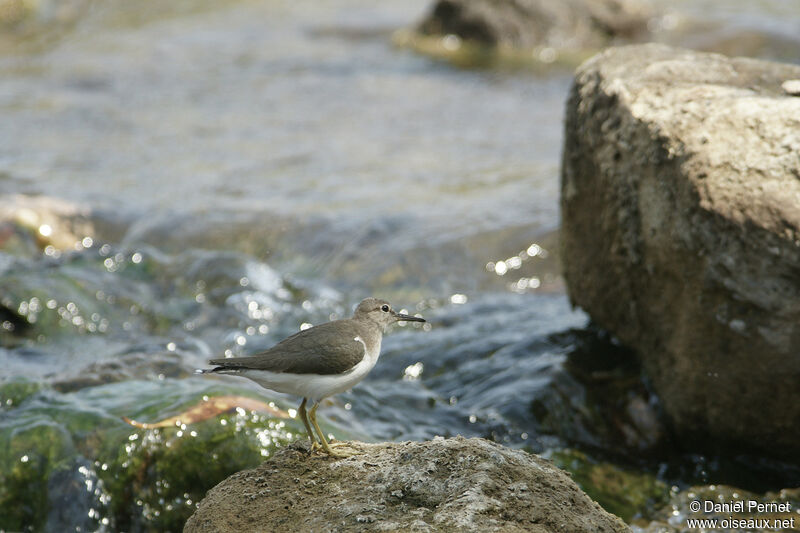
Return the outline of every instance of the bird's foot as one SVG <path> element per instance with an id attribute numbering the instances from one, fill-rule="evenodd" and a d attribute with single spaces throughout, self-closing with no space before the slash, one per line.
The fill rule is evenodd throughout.
<path id="1" fill-rule="evenodd" d="M 331 447 L 326 452 L 329 457 L 336 458 L 345 458 L 360 454 L 360 452 L 354 450 L 352 451 L 334 451 Z"/>
<path id="2" fill-rule="evenodd" d="M 328 452 L 331 456 L 338 457 L 348 457 L 356 455 L 363 453 L 355 444 L 350 442 L 344 441 L 336 441 L 334 442 L 330 442 L 329 445 L 330 451 Z M 346 448 L 346 451 L 341 449 Z M 336 451 L 333 451 L 335 447 Z"/>
<path id="3" fill-rule="evenodd" d="M 333 441 L 328 443 L 331 448 L 336 448 L 347 447 L 355 450 L 355 446 L 351 443 L 347 441 Z"/>
<path id="4" fill-rule="evenodd" d="M 316 441 L 312 443 L 309 454 L 314 454 L 327 455 L 336 458 L 345 458 L 354 455 L 359 452 L 353 451 L 336 451 L 332 448 L 338 448 L 347 447 L 353 449 L 345 442 L 334 442 L 328 443 L 328 447 Z"/>

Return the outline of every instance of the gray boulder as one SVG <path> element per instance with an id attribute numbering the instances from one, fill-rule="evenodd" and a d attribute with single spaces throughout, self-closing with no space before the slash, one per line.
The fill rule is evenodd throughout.
<path id="1" fill-rule="evenodd" d="M 781 87 L 786 80 L 800 78 L 798 66 L 673 49 L 658 44 L 608 49 L 579 67 L 568 101 L 562 173 L 562 250 L 565 276 L 572 302 L 638 352 L 679 438 L 690 447 L 753 451 L 796 459 L 800 449 L 800 159 L 800 98 L 789 96 Z"/>
<path id="2" fill-rule="evenodd" d="M 424 19 L 418 26 L 417 31 L 424 35 L 456 35 L 462 39 L 490 46 L 501 46 L 526 49 L 535 47 L 572 48 L 595 48 L 607 45 L 616 38 L 630 39 L 647 33 L 647 22 L 652 15 L 649 4 L 643 0 L 438 0 Z"/>
<path id="3" fill-rule="evenodd" d="M 565 533 L 630 531 L 620 519 L 604 511 L 576 486 L 567 474 L 537 456 L 503 447 L 485 440 L 460 438 L 437 438 L 432 441 L 376 444 L 351 443 L 363 453 L 346 459 L 333 459 L 318 454 L 309 455 L 302 442 L 283 449 L 258 468 L 237 473 L 210 490 L 185 526 L 184 532 L 244 533 L 254 531 L 355 531 L 478 532 L 497 531 L 527 533 L 561 532 Z"/>

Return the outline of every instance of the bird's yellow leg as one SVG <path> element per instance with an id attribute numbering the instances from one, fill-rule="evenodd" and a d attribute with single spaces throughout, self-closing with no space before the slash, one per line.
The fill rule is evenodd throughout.
<path id="1" fill-rule="evenodd" d="M 312 452 L 317 450 L 320 446 L 315 438 L 314 433 L 308 419 L 307 411 L 306 410 L 307 398 L 303 398 L 303 399 L 298 409 L 298 412 L 303 423 L 307 431 L 309 438 L 311 442 L 311 448 Z"/>
<path id="2" fill-rule="evenodd" d="M 313 426 L 317 430 L 317 435 L 324 450 L 327 454 L 333 457 L 348 457 L 355 454 L 353 452 L 344 452 L 346 453 L 335 452 L 327 441 L 323 433 L 316 420 L 316 411 L 320 403 L 316 401 L 309 411 L 309 417 Z M 335 445 L 342 445 L 346 443 L 335 443 Z"/>

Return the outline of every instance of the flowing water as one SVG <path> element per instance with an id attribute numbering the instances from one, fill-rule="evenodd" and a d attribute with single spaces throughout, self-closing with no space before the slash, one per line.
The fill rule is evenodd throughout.
<path id="1" fill-rule="evenodd" d="M 480 436 L 557 457 L 576 448 L 591 453 L 580 464 L 610 463 L 628 469 L 615 442 L 631 431 L 605 428 L 611 416 L 589 381 L 620 368 L 643 414 L 627 425 L 639 433 L 624 446 L 647 449 L 661 430 L 647 424 L 657 407 L 623 349 L 589 326 L 586 314 L 570 307 L 558 269 L 559 173 L 563 109 L 573 69 L 557 66 L 542 72 L 460 69 L 391 45 L 392 32 L 419 19 L 428 2 L 253 2 L 95 2 L 42 3 L 34 14 L 16 2 L 22 22 L 6 25 L 0 45 L 0 189 L 16 214 L 0 228 L 0 441 L 5 481 L 0 508 L 16 510 L 0 528 L 60 531 L 175 529 L 213 480 L 254 463 L 301 429 L 294 420 L 278 421 L 242 410 L 186 429 L 140 430 L 121 422 L 122 415 L 147 422 L 169 417 L 219 393 L 250 396 L 290 410 L 297 400 L 266 391 L 242 379 L 193 376 L 210 356 L 254 353 L 307 325 L 346 316 L 363 296 L 379 295 L 430 320 L 425 327 L 398 327 L 386 338 L 380 363 L 362 384 L 327 403 L 321 411 L 332 433 L 372 440 L 426 439 L 438 435 Z M 782 59 L 797 52 L 798 4 L 733 2 L 724 10 L 709 9 L 717 3 L 673 2 L 670 7 L 704 29 L 684 33 L 691 45 L 715 49 L 752 44 L 746 53 Z M 648 490 L 714 479 L 705 457 L 668 469 L 663 458 L 650 461 Z M 212 457 L 222 466 L 197 480 L 163 466 Z M 237 463 L 234 441 L 250 442 L 259 454 Z M 592 356 L 624 361 L 612 369 L 585 368 Z M 21 195 L 44 196 L 46 200 L 20 212 Z M 641 516 L 656 497 L 630 506 Z M 205 446 L 182 443 L 190 430 Z M 242 434 L 219 436 L 220 423 Z M 669 15 L 661 25 L 673 26 L 679 15 Z"/>

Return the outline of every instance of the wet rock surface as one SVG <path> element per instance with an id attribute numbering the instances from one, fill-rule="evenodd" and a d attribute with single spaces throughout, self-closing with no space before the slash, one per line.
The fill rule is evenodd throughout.
<path id="1" fill-rule="evenodd" d="M 345 459 L 333 459 L 320 455 L 309 455 L 303 441 L 278 452 L 272 459 L 255 469 L 237 473 L 209 491 L 183 530 L 188 532 L 265 531 L 293 530 L 316 531 L 442 531 L 597 532 L 628 531 L 627 526 L 618 518 L 604 511 L 577 487 L 568 475 L 541 458 L 480 439 L 458 438 L 419 442 L 367 444 L 351 443 L 361 454 Z"/>
<path id="2" fill-rule="evenodd" d="M 580 67 L 568 101 L 562 176 L 562 260 L 572 302 L 638 352 L 677 434 L 688 448 L 745 449 L 776 456 L 795 457 L 800 448 L 800 391 L 800 358 L 796 355 L 800 340 L 800 162 L 800 101 L 784 94 L 782 82 L 800 77 L 800 66 L 685 51 L 654 44 L 610 49 Z"/>

